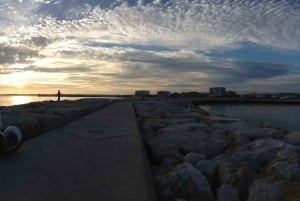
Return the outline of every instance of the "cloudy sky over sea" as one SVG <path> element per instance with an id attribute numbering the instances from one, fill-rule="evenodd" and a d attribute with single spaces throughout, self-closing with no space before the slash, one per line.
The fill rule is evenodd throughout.
<path id="1" fill-rule="evenodd" d="M 228 89 L 240 92 L 300 92 L 300 0 L 110 0 L 0 0 L 0 93 L 54 93 L 59 89 L 66 93 L 87 93 L 126 94 L 138 89 L 181 91 L 207 91 L 209 87 L 224 86 Z"/>

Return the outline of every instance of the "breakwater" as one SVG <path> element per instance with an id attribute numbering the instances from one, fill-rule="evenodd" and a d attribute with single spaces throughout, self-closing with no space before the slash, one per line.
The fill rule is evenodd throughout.
<path id="1" fill-rule="evenodd" d="M 300 133 L 284 130 L 276 126 L 263 122 L 256 124 L 252 122 L 223 115 L 216 115 L 205 111 L 193 105 L 191 101 L 135 101 L 135 107 L 149 156 L 160 201 L 222 201 L 226 200 L 237 201 L 280 201 L 297 200 L 300 196 L 300 157 Z"/>
<path id="2" fill-rule="evenodd" d="M 39 135 L 52 129 L 57 128 L 69 122 L 79 118 L 89 113 L 93 112 L 102 108 L 117 100 L 104 99 L 90 98 L 91 99 L 66 100 L 58 102 L 57 101 L 53 101 L 33 102 L 25 104 L 5 107 L 2 107 L 0 111 L 1 112 L 3 127 L 6 127 L 12 125 L 19 127 L 22 132 L 23 138 L 25 140 Z"/>

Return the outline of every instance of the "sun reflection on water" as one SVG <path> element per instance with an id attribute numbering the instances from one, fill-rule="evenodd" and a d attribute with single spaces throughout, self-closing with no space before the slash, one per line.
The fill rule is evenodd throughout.
<path id="1" fill-rule="evenodd" d="M 25 104 L 31 102 L 32 102 L 32 98 L 29 96 L 11 96 L 11 105 L 16 105 Z"/>

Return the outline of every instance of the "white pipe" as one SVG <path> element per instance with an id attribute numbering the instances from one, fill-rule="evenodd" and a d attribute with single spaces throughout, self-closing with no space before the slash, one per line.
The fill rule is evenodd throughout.
<path id="1" fill-rule="evenodd" d="M 16 137 L 17 141 L 17 143 L 16 141 L 17 145 L 21 144 L 22 140 L 22 133 L 20 129 L 18 127 L 14 126 L 9 126 L 4 130 L 4 134 L 8 140 L 8 136 L 10 135 L 14 135 Z"/>

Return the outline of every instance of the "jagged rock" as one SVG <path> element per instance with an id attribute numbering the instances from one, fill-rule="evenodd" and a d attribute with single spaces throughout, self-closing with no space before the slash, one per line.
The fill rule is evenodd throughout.
<path id="1" fill-rule="evenodd" d="M 177 132 L 182 132 L 180 133 L 191 131 L 195 131 L 199 130 L 209 132 L 210 130 L 207 124 L 205 123 L 184 123 L 182 124 L 173 124 L 166 127 L 158 131 L 158 135 L 167 134 L 171 134 Z"/>
<path id="2" fill-rule="evenodd" d="M 184 161 L 187 163 L 191 163 L 192 165 L 196 165 L 196 163 L 202 160 L 205 160 L 206 158 L 204 154 L 194 153 L 189 153 L 184 157 Z"/>
<path id="3" fill-rule="evenodd" d="M 300 146 L 300 132 L 295 132 L 291 133 L 285 136 L 284 141 L 287 143 L 295 145 Z"/>
<path id="4" fill-rule="evenodd" d="M 244 151 L 246 152 L 242 152 L 233 154 L 229 154 L 222 156 L 222 155 L 216 158 L 215 160 L 217 161 L 218 165 L 219 166 L 217 176 L 218 174 L 217 182 L 218 186 L 228 184 L 238 187 L 240 195 L 239 194 L 240 199 L 244 200 L 247 198 L 248 194 L 248 187 L 255 179 L 259 178 L 260 174 L 259 176 L 254 170 L 252 166 L 250 161 L 254 154 L 248 151 Z"/>
<path id="5" fill-rule="evenodd" d="M 147 120 L 144 124 L 145 127 L 147 127 L 151 128 L 155 132 L 162 128 L 164 128 L 171 125 L 175 125 L 187 123 L 195 123 L 196 121 L 194 119 L 190 118 L 183 118 L 177 119 L 171 118 L 173 119 L 147 119 Z"/>
<path id="6" fill-rule="evenodd" d="M 278 162 L 269 167 L 269 171 L 275 172 L 277 175 L 286 179 L 292 181 L 300 182 L 300 166 L 298 162 L 288 161 L 280 161 L 282 162 Z"/>
<path id="7" fill-rule="evenodd" d="M 284 142 L 280 140 L 269 138 L 262 138 L 264 139 L 259 139 L 253 142 L 252 142 L 250 146 L 253 151 L 272 151 L 276 152 L 281 149 L 285 146 Z"/>
<path id="8" fill-rule="evenodd" d="M 172 129 L 172 133 L 170 129 L 160 132 L 160 134 L 147 142 L 152 152 L 158 160 L 163 160 L 163 158 L 181 158 L 188 153 L 192 152 L 196 152 L 202 154 L 203 154 L 207 157 L 211 157 L 221 153 L 231 144 L 231 139 L 225 136 L 219 134 L 211 133 L 204 132 L 200 130 L 192 130 L 194 129 L 189 130 L 184 127 L 184 129 L 180 129 L 180 127 L 176 127 L 179 129 Z M 213 144 L 215 146 L 210 146 Z"/>
<path id="9" fill-rule="evenodd" d="M 247 136 L 244 136 L 246 135 L 239 133 L 241 132 L 233 132 L 228 135 L 232 138 L 233 142 L 233 144 L 240 146 L 243 146 L 249 143 L 250 141 Z"/>
<path id="10" fill-rule="evenodd" d="M 169 167 L 173 167 L 177 165 L 181 162 L 183 161 L 177 159 L 171 158 L 164 158 L 161 163 L 160 165 L 163 166 Z"/>
<path id="11" fill-rule="evenodd" d="M 283 131 L 277 128 L 274 128 L 271 127 L 267 128 L 262 128 L 262 129 L 264 133 L 263 137 L 271 137 L 275 138 L 280 137 L 284 135 Z"/>
<path id="12" fill-rule="evenodd" d="M 249 195 L 247 201 L 283 201 L 283 194 L 282 190 L 281 190 L 284 184 L 284 182 L 282 181 L 271 182 L 266 179 L 260 179 L 262 180 L 257 180 L 253 182 L 254 183 L 250 186 Z"/>
<path id="13" fill-rule="evenodd" d="M 216 128 L 225 130 L 227 132 L 237 132 L 242 134 L 248 138 L 252 140 L 261 138 L 268 137 L 270 134 L 266 132 L 261 128 L 249 122 L 243 121 L 238 121 L 240 122 L 228 123 L 217 123 L 213 124 L 213 127 Z"/>
<path id="14" fill-rule="evenodd" d="M 276 160 L 279 161 L 295 161 L 300 160 L 299 158 L 300 154 L 300 146 L 297 146 L 285 143 L 284 146 L 284 148 L 280 149 L 277 153 Z"/>
<path id="15" fill-rule="evenodd" d="M 226 116 L 224 116 L 210 115 L 205 118 L 205 119 L 211 122 L 215 123 L 219 122 L 217 123 L 230 123 L 242 121 L 241 119 L 234 118 Z"/>
<path id="16" fill-rule="evenodd" d="M 176 176 L 179 176 L 180 179 L 179 179 L 174 187 L 174 191 L 177 198 L 178 197 L 192 201 L 213 201 L 214 197 L 209 183 L 206 179 L 204 175 L 190 164 L 189 163 L 185 163 L 178 167 L 176 171 Z"/>
<path id="17" fill-rule="evenodd" d="M 142 103 L 139 107 L 140 118 L 144 129 L 146 142 L 154 158 L 161 162 L 155 175 L 158 180 L 158 190 L 161 200 L 167 201 L 182 200 L 206 200 L 197 193 L 197 180 L 190 179 L 193 172 L 190 168 L 199 170 L 200 174 L 205 178 L 213 189 L 211 191 L 218 193 L 218 200 L 265 201 L 271 200 L 278 201 L 293 201 L 300 197 L 299 176 L 300 149 L 299 132 L 290 133 L 270 124 L 264 122 L 257 125 L 248 121 L 202 112 L 183 102 L 178 103 L 156 102 L 152 101 L 151 103 Z M 202 155 L 206 157 L 198 157 Z M 182 162 L 192 163 L 187 164 Z"/>
<path id="18" fill-rule="evenodd" d="M 239 201 L 239 193 L 238 188 L 235 187 L 231 185 L 225 185 L 221 186 L 221 187 L 217 189 L 217 197 L 218 197 L 217 201 Z"/>
<path id="19" fill-rule="evenodd" d="M 205 160 L 200 160 L 195 166 L 196 170 L 197 169 L 204 174 L 206 178 L 210 183 L 213 186 L 215 186 L 216 182 L 216 176 L 218 165 L 215 161 Z"/>

